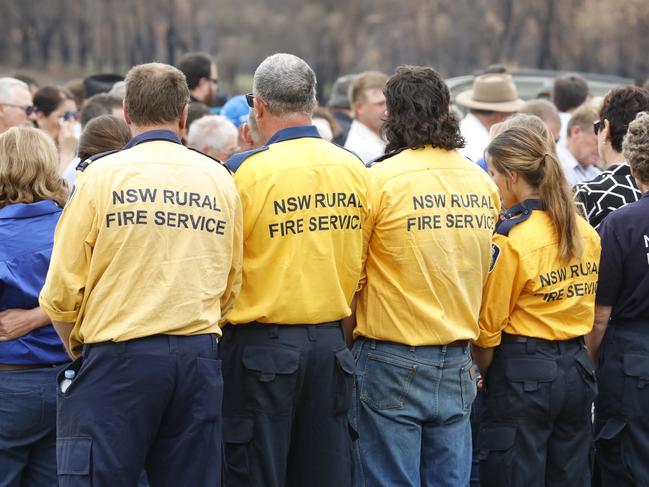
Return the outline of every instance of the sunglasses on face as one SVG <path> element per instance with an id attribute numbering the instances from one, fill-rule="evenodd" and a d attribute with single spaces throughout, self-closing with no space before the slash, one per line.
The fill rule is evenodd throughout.
<path id="1" fill-rule="evenodd" d="M 76 120 L 74 121 L 78 120 L 79 116 L 79 115 L 77 111 L 66 111 L 61 116 L 65 121 Z"/>
<path id="2" fill-rule="evenodd" d="M 254 95 L 251 93 L 245 95 L 246 101 L 249 107 L 254 107 Z"/>
<path id="3" fill-rule="evenodd" d="M 596 135 L 604 128 L 604 125 L 603 120 L 598 120 L 593 123 L 593 130 Z"/>
<path id="4" fill-rule="evenodd" d="M 32 105 L 21 105 L 6 103 L 2 103 L 2 105 L 20 109 L 24 111 L 27 116 L 29 116 L 36 112 L 36 107 Z"/>

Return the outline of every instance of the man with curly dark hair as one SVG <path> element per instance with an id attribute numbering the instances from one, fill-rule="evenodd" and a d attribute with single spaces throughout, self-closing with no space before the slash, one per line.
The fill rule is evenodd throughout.
<path id="1" fill-rule="evenodd" d="M 599 119 L 595 122 L 593 127 L 598 139 L 598 150 L 601 158 L 608 168 L 592 181 L 575 185 L 575 200 L 577 205 L 591 225 L 597 228 L 607 215 L 614 210 L 639 199 L 641 195 L 631 174 L 628 164 L 622 151 L 622 143 L 630 122 L 634 120 L 635 116 L 642 111 L 649 111 L 649 91 L 643 88 L 630 86 L 612 89 L 606 96 L 599 114 Z"/>
<path id="2" fill-rule="evenodd" d="M 352 425 L 360 431 L 355 456 L 360 485 L 385 486 L 404 485 L 468 486 L 471 463 L 471 432 L 469 416 L 476 393 L 475 375 L 468 342 L 477 338 L 482 287 L 489 269 L 491 254 L 491 239 L 500 206 L 496 187 L 485 172 L 458 152 L 464 144 L 457 119 L 449 110 L 450 92 L 437 72 L 429 67 L 403 66 L 386 84 L 387 117 L 383 129 L 389 152 L 370 167 L 370 197 L 372 217 L 364 228 L 370 239 L 358 301 L 353 351 L 359 372 L 351 413 Z"/>

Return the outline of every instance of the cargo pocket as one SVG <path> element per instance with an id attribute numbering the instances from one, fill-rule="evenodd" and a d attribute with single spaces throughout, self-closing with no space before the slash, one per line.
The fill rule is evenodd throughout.
<path id="1" fill-rule="evenodd" d="M 623 400 L 623 411 L 626 415 L 637 416 L 645 416 L 649 407 L 649 355 L 643 354 L 629 354 L 625 353 L 623 360 L 624 383 Z"/>
<path id="2" fill-rule="evenodd" d="M 534 357 L 521 357 L 511 358 L 507 357 L 505 365 L 505 373 L 508 385 L 508 404 L 511 409 L 510 414 L 519 414 L 528 417 L 541 415 L 546 418 L 549 410 L 551 393 L 550 394 L 551 384 L 557 376 L 557 360 Z"/>
<path id="3" fill-rule="evenodd" d="M 480 478 L 482 487 L 492 486 L 504 487 L 513 486 L 513 463 L 514 453 L 513 449 L 516 435 L 516 426 L 512 425 L 488 425 L 480 429 L 478 439 L 478 455 L 480 462 Z"/>
<path id="4" fill-rule="evenodd" d="M 92 439 L 83 437 L 65 437 L 57 439 L 56 447 L 57 455 L 57 468 L 60 487 L 91 487 L 91 469 Z"/>
<path id="5" fill-rule="evenodd" d="M 254 423 L 252 418 L 242 417 L 223 417 L 224 467 L 225 485 L 229 484 L 242 486 L 247 485 L 251 485 L 249 471 L 249 450 L 253 435 L 254 427 Z"/>
<path id="6" fill-rule="evenodd" d="M 356 368 L 352 353 L 346 348 L 335 353 L 336 366 L 335 377 L 335 381 L 336 387 L 334 403 L 334 414 L 347 413 L 351 405 L 354 382 L 354 376 Z"/>
<path id="7" fill-rule="evenodd" d="M 626 477 L 632 477 L 632 471 L 629 465 L 630 457 L 624 432 L 627 425 L 626 421 L 620 418 L 609 418 L 596 435 L 595 440 L 595 445 L 598 462 L 602 463 L 604 468 L 609 472 L 624 473 Z"/>
<path id="8" fill-rule="evenodd" d="M 201 385 L 195 396 L 193 403 L 193 409 L 194 415 L 200 422 L 214 422 L 220 417 L 223 397 L 223 383 L 220 360 L 206 358 L 200 357 L 196 357 L 196 377 L 197 383 Z"/>
<path id="9" fill-rule="evenodd" d="M 253 411 L 258 411 L 268 415 L 279 414 L 283 415 L 291 413 L 297 380 L 297 373 L 300 361 L 300 355 L 298 351 L 282 348 L 272 347 L 247 346 L 244 351 L 242 359 L 246 372 L 246 402 Z"/>
<path id="10" fill-rule="evenodd" d="M 401 360 L 391 355 L 368 353 L 362 380 L 360 384 L 360 400 L 375 410 L 398 409 L 403 407 L 412 381 L 416 372 L 416 365 Z"/>
<path id="11" fill-rule="evenodd" d="M 579 373 L 587 388 L 586 401 L 587 402 L 586 407 L 590 408 L 590 406 L 598 394 L 598 386 L 592 362 L 585 349 L 575 359 Z"/>

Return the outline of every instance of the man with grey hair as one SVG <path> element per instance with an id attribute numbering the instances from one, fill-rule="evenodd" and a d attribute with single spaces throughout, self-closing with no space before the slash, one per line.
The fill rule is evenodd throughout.
<path id="1" fill-rule="evenodd" d="M 187 143 L 189 147 L 198 150 L 207 155 L 225 163 L 238 149 L 238 132 L 235 126 L 226 117 L 218 115 L 208 115 L 196 120 L 189 128 Z"/>
<path id="2" fill-rule="evenodd" d="M 0 79 L 0 134 L 8 129 L 15 126 L 31 126 L 34 119 L 35 121 L 35 113 L 32 101 L 32 97 L 27 84 L 14 78 L 4 77 Z"/>
<path id="3" fill-rule="evenodd" d="M 366 244 L 363 231 L 368 221 L 367 174 L 361 161 L 353 154 L 321 138 L 312 121 L 316 83 L 312 69 L 301 58 L 288 54 L 276 54 L 263 61 L 254 74 L 253 91 L 247 98 L 251 107 L 250 122 L 266 145 L 234 156 L 228 161 L 243 204 L 245 238 L 242 291 L 225 327 L 221 348 L 224 382 L 223 424 L 226 486 L 350 486 L 352 482 L 352 444 L 347 415 L 351 402 L 355 366 L 352 355 L 346 347 L 341 320 L 351 314 L 350 305 L 359 281 Z"/>

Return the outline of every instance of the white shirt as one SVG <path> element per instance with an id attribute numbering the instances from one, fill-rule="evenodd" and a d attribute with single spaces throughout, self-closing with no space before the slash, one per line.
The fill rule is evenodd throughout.
<path id="1" fill-rule="evenodd" d="M 556 144 L 565 147 L 567 140 L 567 127 L 569 122 L 572 117 L 572 114 L 567 112 L 559 112 L 559 115 L 561 123 L 560 135 L 559 142 Z"/>
<path id="2" fill-rule="evenodd" d="M 571 187 L 579 183 L 589 181 L 598 176 L 602 171 L 595 166 L 591 165 L 585 167 L 580 164 L 569 150 L 564 146 L 557 144 L 557 154 L 561 162 L 564 173 L 568 182 Z"/>
<path id="3" fill-rule="evenodd" d="M 466 146 L 458 151 L 462 154 L 475 162 L 479 161 L 483 156 L 486 148 L 489 142 L 489 133 L 482 123 L 472 113 L 468 113 L 460 124 L 460 131 L 466 142 Z"/>
<path id="4" fill-rule="evenodd" d="M 76 170 L 77 165 L 81 162 L 79 157 L 77 155 L 69 164 L 63 173 L 63 177 L 68 181 L 70 189 L 75 186 Z"/>
<path id="5" fill-rule="evenodd" d="M 351 124 L 348 136 L 343 147 L 353 152 L 366 163 L 370 162 L 384 154 L 386 143 L 379 135 L 372 131 L 362 123 L 354 119 Z"/>

